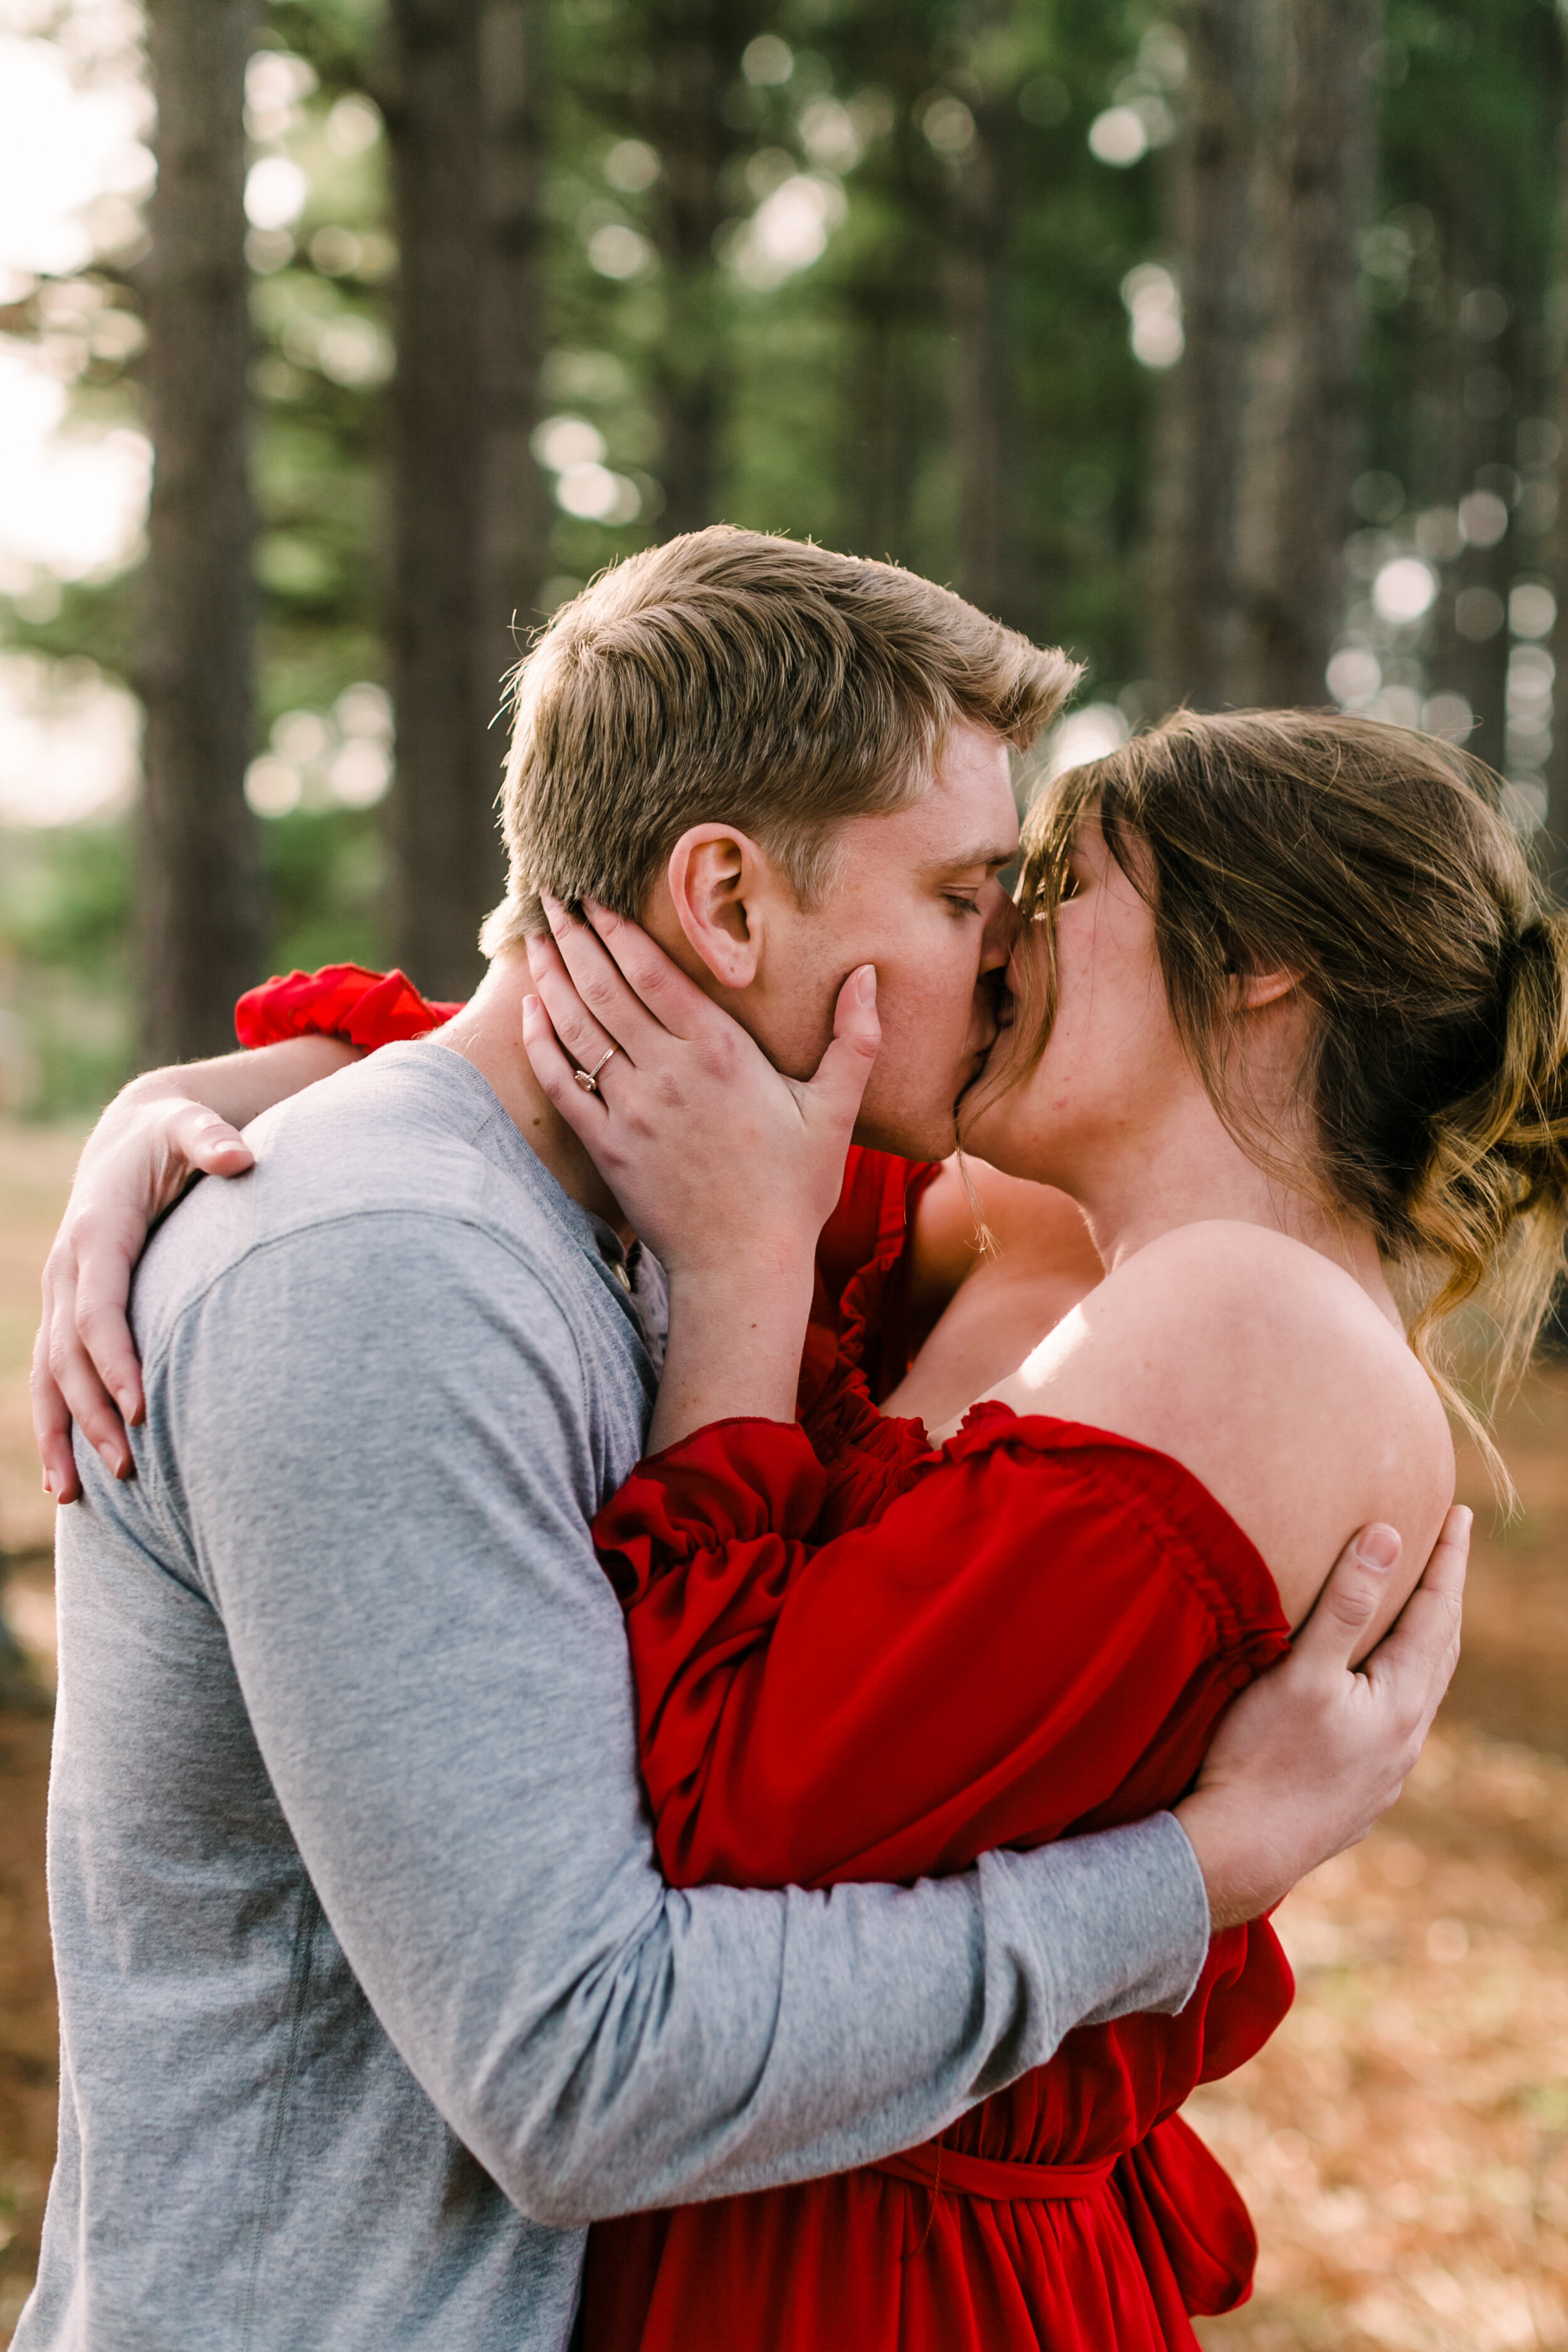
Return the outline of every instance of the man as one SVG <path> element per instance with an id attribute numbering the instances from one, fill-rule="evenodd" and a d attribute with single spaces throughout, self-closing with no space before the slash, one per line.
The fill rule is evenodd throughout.
<path id="1" fill-rule="evenodd" d="M 1373 1820 L 1398 1787 L 1450 1664 L 1452 1556 L 1370 1678 L 1342 1672 L 1390 1556 L 1374 1531 L 1287 1668 L 1237 1711 L 1204 1787 L 1173 1816 L 909 1889 L 670 1894 L 651 1866 L 618 1610 L 591 1553 L 587 1522 L 640 1452 L 659 1348 L 661 1278 L 527 1068 L 518 1028 L 540 887 L 640 912 L 810 1094 L 845 973 L 875 962 L 883 1043 L 863 1099 L 865 1139 L 928 1158 L 952 1149 L 953 1103 L 990 1042 L 977 977 L 1005 957 L 1007 909 L 996 879 L 1016 840 L 1003 746 L 1032 740 L 1071 684 L 1071 669 L 908 574 L 748 534 L 710 530 L 634 559 L 561 614 L 522 675 L 506 799 L 512 887 L 487 932 L 495 967 L 438 1039 L 395 1046 L 281 1105 L 242 1141 L 199 1126 L 193 1091 L 232 1118 L 347 1056 L 321 1040 L 138 1083 L 86 1164 L 76 1222 L 94 1260 L 84 1316 L 101 1319 L 146 1208 L 179 1187 L 170 1146 L 245 1181 L 199 1186 L 152 1242 L 136 1284 L 145 1419 L 127 1438 L 108 1391 L 141 1407 L 134 1361 L 107 1329 L 90 1382 L 66 1310 L 52 1359 L 98 1451 L 62 1457 L 59 1383 L 40 1366 L 39 1415 L 60 1527 L 61 1716 L 51 1814 L 51 1879 L 64 2037 L 61 2155 L 20 2352 L 68 2346 L 557 2347 L 571 2329 L 584 2221 L 839 2169 L 923 2139 L 1091 2017 L 1182 2005 L 1215 1922 L 1249 1916 Z"/>

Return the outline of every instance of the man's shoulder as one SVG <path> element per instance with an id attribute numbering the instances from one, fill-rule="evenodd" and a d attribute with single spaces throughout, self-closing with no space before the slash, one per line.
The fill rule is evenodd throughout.
<path id="1" fill-rule="evenodd" d="M 239 1179 L 201 1181 L 168 1218 L 149 1246 L 136 1282 L 137 1320 L 145 1347 L 191 1303 L 258 1254 L 310 1255 L 329 1234 L 334 1257 L 383 1265 L 387 1221 L 426 1223 L 433 1251 L 477 1246 L 483 1256 L 499 1245 L 542 1272 L 582 1248 L 573 1208 L 521 1139 L 480 1073 L 451 1050 L 421 1042 L 389 1047 L 268 1111 L 247 1130 L 257 1164 Z"/>

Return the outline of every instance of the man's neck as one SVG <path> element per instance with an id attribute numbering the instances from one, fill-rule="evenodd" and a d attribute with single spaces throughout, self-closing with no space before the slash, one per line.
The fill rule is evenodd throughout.
<path id="1" fill-rule="evenodd" d="M 522 1042 L 521 1004 L 533 984 L 521 950 L 498 957 L 475 994 L 458 1015 L 436 1034 L 435 1041 L 463 1055 L 484 1076 L 525 1141 L 572 1199 L 616 1231 L 625 1243 L 633 1235 L 620 1207 L 584 1147 L 553 1108 L 534 1076 Z"/>

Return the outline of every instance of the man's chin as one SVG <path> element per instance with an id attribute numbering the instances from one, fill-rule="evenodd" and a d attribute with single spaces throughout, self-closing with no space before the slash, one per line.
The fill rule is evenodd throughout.
<path id="1" fill-rule="evenodd" d="M 915 1160 L 939 1161 L 949 1158 L 957 1147 L 958 1138 L 953 1113 L 934 1107 L 917 1113 L 890 1114 L 880 1108 L 862 1114 L 856 1126 L 853 1139 L 857 1145 Z"/>
<path id="2" fill-rule="evenodd" d="M 955 1128 L 961 1148 L 970 1155 L 995 1165 L 994 1150 L 986 1145 L 1002 1148 L 1002 1124 L 995 1116 L 1006 1090 L 996 1084 L 994 1072 L 984 1066 L 963 1091 L 955 1108 Z"/>

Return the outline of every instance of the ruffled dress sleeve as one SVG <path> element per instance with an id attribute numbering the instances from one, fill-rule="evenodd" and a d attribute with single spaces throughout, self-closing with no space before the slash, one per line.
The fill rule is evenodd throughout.
<path id="1" fill-rule="evenodd" d="M 460 1003 L 425 999 L 399 969 L 384 973 L 346 963 L 278 976 L 243 994 L 236 1006 L 236 1031 L 241 1046 L 253 1049 L 304 1035 L 334 1035 L 369 1053 L 387 1044 L 417 1038 L 444 1024 L 462 1009 Z"/>
<path id="2" fill-rule="evenodd" d="M 625 1609 L 637 1696 L 641 1758 L 662 1863 L 672 1881 L 771 1885 L 909 1877 L 963 1867 L 983 1852 L 1131 1821 L 1173 1801 L 1194 1775 L 1218 1717 L 1233 1693 L 1284 1651 L 1289 1634 L 1268 1570 L 1243 1532 L 1181 1464 L 1112 1433 L 988 1406 L 938 1451 L 916 1423 L 893 1422 L 869 1481 L 847 1505 L 802 1428 L 756 1420 L 715 1424 L 642 1465 L 596 1519 L 595 1538 Z"/>
<path id="3" fill-rule="evenodd" d="M 858 1314 L 855 1364 L 877 1382 L 876 1395 L 887 1394 L 907 1370 L 910 1344 L 907 1307 L 910 1245 L 918 1200 L 940 1171 L 940 1162 L 910 1161 L 889 1153 L 853 1145 L 848 1152 L 839 1201 L 817 1241 L 814 1295 L 797 1394 L 797 1412 L 809 1414 L 838 1376 L 838 1360 L 850 1318 Z M 869 1275 L 877 1280 L 881 1313 L 875 1336 L 868 1344 L 866 1318 L 853 1302 L 857 1287 Z"/>

